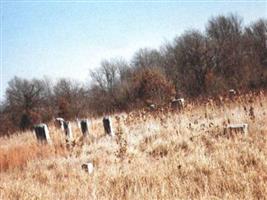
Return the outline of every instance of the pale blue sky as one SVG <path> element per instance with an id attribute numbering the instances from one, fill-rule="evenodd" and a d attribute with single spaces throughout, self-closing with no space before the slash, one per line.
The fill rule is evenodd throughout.
<path id="1" fill-rule="evenodd" d="M 108 59 L 116 57 L 122 57 L 129 60 L 138 49 L 144 47 L 157 48 L 166 41 L 171 41 L 174 37 L 179 35 L 188 29 L 193 28 L 203 30 L 209 18 L 221 14 L 235 13 L 243 17 L 245 25 L 260 18 L 266 18 L 267 14 L 267 1 L 237 1 L 233 2 L 229 1 L 170 1 L 128 2 L 124 1 L 116 2 L 101 1 L 103 2 L 91 1 L 52 1 L 48 2 L 42 1 L 1 1 L 2 11 L 2 21 L 1 25 L 2 41 L 1 45 L 2 49 L 2 55 L 1 59 L 2 65 L 1 88 L 0 99 L 2 98 L 8 82 L 15 75 L 21 77 L 28 78 L 48 76 L 54 79 L 61 77 L 68 77 L 85 82 L 89 77 L 89 69 L 98 67 L 102 59 Z"/>

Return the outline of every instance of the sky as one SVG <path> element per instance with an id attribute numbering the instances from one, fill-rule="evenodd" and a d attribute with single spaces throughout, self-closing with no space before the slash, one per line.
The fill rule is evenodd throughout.
<path id="1" fill-rule="evenodd" d="M 158 48 L 165 43 L 172 40 L 189 29 L 197 29 L 204 31 L 207 23 L 210 18 L 217 15 L 233 13 L 242 16 L 245 26 L 260 18 L 267 18 L 267 1 L 197 1 L 127 1 L 123 0 L 117 1 L 66 1 L 62 0 L 50 1 L 37 0 L 33 1 L 15 0 L 1 0 L 1 38 L 0 43 L 1 49 L 0 100 L 4 99 L 5 91 L 9 81 L 15 76 L 27 79 L 49 77 L 54 80 L 64 77 L 84 82 L 89 81 L 89 70 L 99 67 L 102 60 L 122 57 L 129 61 L 139 48 Z"/>

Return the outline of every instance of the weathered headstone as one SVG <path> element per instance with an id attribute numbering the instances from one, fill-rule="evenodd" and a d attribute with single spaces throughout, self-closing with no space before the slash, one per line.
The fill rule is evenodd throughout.
<path id="1" fill-rule="evenodd" d="M 246 135 L 248 134 L 248 124 L 244 123 L 240 123 L 242 124 L 231 124 L 227 125 L 224 129 L 224 134 L 228 134 L 232 135 L 234 133 L 242 133 Z"/>
<path id="2" fill-rule="evenodd" d="M 114 131 L 113 133 L 111 118 L 109 116 L 105 116 L 103 119 L 103 123 L 104 129 L 106 134 L 111 136 L 115 136 Z"/>
<path id="3" fill-rule="evenodd" d="M 82 169 L 89 173 L 90 175 L 92 173 L 94 169 L 93 164 L 89 162 L 90 163 L 86 163 L 82 165 Z"/>
<path id="4" fill-rule="evenodd" d="M 62 118 L 56 118 L 55 121 L 56 126 L 59 127 L 63 132 L 64 130 L 64 119 Z"/>
<path id="5" fill-rule="evenodd" d="M 81 128 L 81 126 L 79 118 L 76 118 L 77 125 L 80 130 Z"/>
<path id="6" fill-rule="evenodd" d="M 233 97 L 236 96 L 237 92 L 235 91 L 237 90 L 231 89 L 229 91 L 229 98 L 231 99 L 235 98 Z"/>
<path id="7" fill-rule="evenodd" d="M 88 119 L 83 119 L 81 120 L 80 121 L 80 128 L 82 133 L 84 137 L 87 137 L 89 134 L 89 123 Z"/>
<path id="8" fill-rule="evenodd" d="M 73 136 L 71 127 L 71 123 L 68 121 L 64 121 L 64 130 L 66 138 L 66 142 L 72 142 L 73 140 Z"/>
<path id="9" fill-rule="evenodd" d="M 150 110 L 156 110 L 156 105 L 154 104 L 150 104 L 149 107 Z"/>
<path id="10" fill-rule="evenodd" d="M 184 102 L 184 98 L 179 98 L 177 99 L 173 99 L 171 102 L 171 107 L 173 108 L 177 108 L 181 109 L 184 108 L 185 104 Z"/>
<path id="11" fill-rule="evenodd" d="M 50 138 L 49 131 L 47 125 L 43 123 L 40 124 L 36 125 L 35 124 L 34 128 L 36 136 L 38 141 L 43 143 L 47 143 L 51 144 L 52 142 Z"/>

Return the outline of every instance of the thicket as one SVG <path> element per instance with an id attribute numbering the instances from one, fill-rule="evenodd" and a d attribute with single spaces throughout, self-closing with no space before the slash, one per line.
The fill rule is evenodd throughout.
<path id="1" fill-rule="evenodd" d="M 67 79 L 58 80 L 55 84 L 47 78 L 29 80 L 17 77 L 10 80 L 6 93 L 5 100 L 1 104 L 0 113 L 0 135 L 10 134 L 19 129 L 25 130 L 31 128 L 34 123 L 50 121 L 54 117 L 59 116 L 69 120 L 79 117 L 100 115 L 117 111 L 130 110 L 152 103 L 159 105 L 167 102 L 174 97 L 196 98 L 206 96 L 215 96 L 224 93 L 232 88 L 236 90 L 243 91 L 258 89 L 265 89 L 267 85 L 267 19 L 260 19 L 245 27 L 240 16 L 231 15 L 213 17 L 208 21 L 204 33 L 197 30 L 189 30 L 169 43 L 163 45 L 158 49 L 141 49 L 136 52 L 131 61 L 127 62 L 122 59 L 103 60 L 99 68 L 90 72 L 91 85 L 83 85 L 77 82 Z"/>

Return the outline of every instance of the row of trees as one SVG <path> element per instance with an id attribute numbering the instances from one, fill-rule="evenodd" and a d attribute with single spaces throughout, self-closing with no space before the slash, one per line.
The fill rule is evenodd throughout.
<path id="1" fill-rule="evenodd" d="M 33 124 L 37 123 L 50 121 L 54 116 L 61 116 L 67 119 L 71 119 L 75 116 L 78 116 L 83 114 L 86 97 L 87 94 L 82 86 L 77 82 L 66 79 L 60 79 L 54 86 L 52 81 L 48 78 L 40 79 L 34 79 L 30 80 L 14 77 L 9 83 L 6 92 L 6 101 L 1 105 L 0 131 L 5 130 L 6 134 L 19 128 L 23 130 L 30 128 Z"/>
<path id="2" fill-rule="evenodd" d="M 129 63 L 122 59 L 103 60 L 99 68 L 90 72 L 91 84 L 86 86 L 74 81 L 66 79 L 58 80 L 55 85 L 48 78 L 28 80 L 16 77 L 11 80 L 6 91 L 6 99 L 1 106 L 0 129 L 1 134 L 6 134 L 17 129 L 27 129 L 35 123 L 42 121 L 49 121 L 55 116 L 60 116 L 69 119 L 91 115 L 98 115 L 115 111 L 128 110 L 151 103 L 163 104 L 173 97 L 185 96 L 189 98 L 195 98 L 201 96 L 214 96 L 225 92 L 230 88 L 244 90 L 266 88 L 267 84 L 267 23 L 266 19 L 260 19 L 245 28 L 240 17 L 233 15 L 213 17 L 208 21 L 205 32 L 190 30 L 158 49 L 141 49 L 137 51 Z"/>

